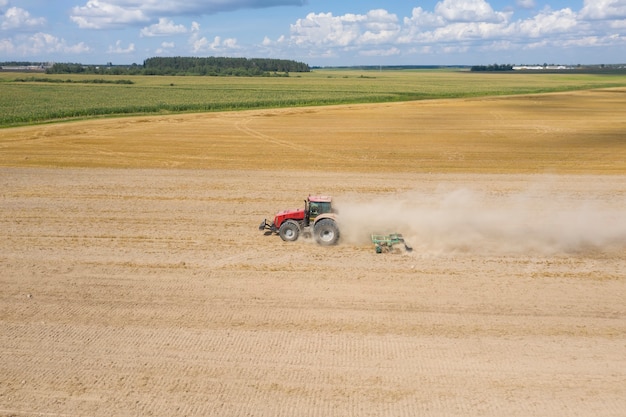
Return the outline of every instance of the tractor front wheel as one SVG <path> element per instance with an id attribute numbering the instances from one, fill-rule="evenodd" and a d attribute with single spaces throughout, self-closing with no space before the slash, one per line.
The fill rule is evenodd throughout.
<path id="1" fill-rule="evenodd" d="M 283 222 L 280 227 L 278 233 L 282 240 L 290 242 L 298 239 L 300 232 L 300 227 L 297 222 L 290 220 L 286 220 L 288 221 Z"/>
<path id="2" fill-rule="evenodd" d="M 321 245 L 327 246 L 334 245 L 338 242 L 339 236 L 339 230 L 337 226 L 335 221 L 331 219 L 323 219 L 314 225 L 314 235 L 317 242 Z"/>

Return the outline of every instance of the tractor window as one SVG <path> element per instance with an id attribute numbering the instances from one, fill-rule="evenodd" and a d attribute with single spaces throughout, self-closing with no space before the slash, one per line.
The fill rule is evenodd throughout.
<path id="1" fill-rule="evenodd" d="M 321 213 L 320 212 L 319 210 L 318 203 L 314 202 L 311 202 L 309 206 L 310 215 L 313 217 L 314 217 Z"/>
<path id="2" fill-rule="evenodd" d="M 331 203 L 329 202 L 319 202 L 321 203 L 317 203 L 319 207 L 318 210 L 319 214 L 328 213 L 332 211 L 331 208 Z"/>

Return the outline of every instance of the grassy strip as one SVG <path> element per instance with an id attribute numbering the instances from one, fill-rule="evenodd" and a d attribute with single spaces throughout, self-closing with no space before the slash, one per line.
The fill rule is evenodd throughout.
<path id="1" fill-rule="evenodd" d="M 130 80 L 117 79 L 115 80 L 108 80 L 100 78 L 98 79 L 88 79 L 78 80 L 53 78 L 31 77 L 26 78 L 16 78 L 14 82 L 19 82 L 26 83 L 30 82 L 45 83 L 70 83 L 93 84 L 125 84 L 127 85 L 134 84 L 134 82 Z"/>

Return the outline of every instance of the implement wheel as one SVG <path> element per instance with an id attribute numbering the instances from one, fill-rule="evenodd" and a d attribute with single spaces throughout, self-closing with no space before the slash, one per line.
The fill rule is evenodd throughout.
<path id="1" fill-rule="evenodd" d="M 300 227 L 298 223 L 292 220 L 288 220 L 283 222 L 280 227 L 278 233 L 282 240 L 292 242 L 290 241 L 295 241 L 298 239 L 300 232 Z"/>
<path id="2" fill-rule="evenodd" d="M 321 245 L 327 246 L 334 245 L 338 242 L 339 236 L 339 230 L 334 220 L 326 218 L 328 219 L 323 219 L 316 223 L 314 227 L 314 235 L 317 242 Z"/>

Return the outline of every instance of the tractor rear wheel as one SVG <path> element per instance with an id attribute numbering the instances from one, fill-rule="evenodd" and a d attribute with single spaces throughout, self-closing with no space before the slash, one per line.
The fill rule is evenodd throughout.
<path id="1" fill-rule="evenodd" d="M 334 220 L 327 218 L 328 219 L 323 219 L 316 223 L 314 227 L 314 235 L 317 242 L 321 245 L 327 246 L 334 245 L 338 242 L 339 236 L 339 230 Z"/>
<path id="2" fill-rule="evenodd" d="M 298 239 L 300 232 L 300 227 L 298 223 L 292 220 L 288 220 L 283 222 L 280 227 L 278 233 L 282 240 L 292 242 L 290 241 L 295 241 Z"/>

